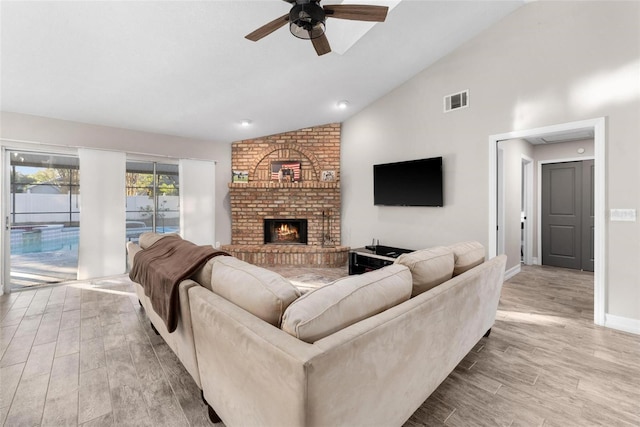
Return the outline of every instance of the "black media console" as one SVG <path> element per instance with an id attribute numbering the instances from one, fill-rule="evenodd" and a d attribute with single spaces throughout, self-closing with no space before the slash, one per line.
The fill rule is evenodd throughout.
<path id="1" fill-rule="evenodd" d="M 394 263 L 395 259 L 402 254 L 413 252 L 413 250 L 379 245 L 372 245 L 361 248 L 352 249 L 349 253 L 349 275 L 361 274 L 373 270 L 381 268 Z"/>

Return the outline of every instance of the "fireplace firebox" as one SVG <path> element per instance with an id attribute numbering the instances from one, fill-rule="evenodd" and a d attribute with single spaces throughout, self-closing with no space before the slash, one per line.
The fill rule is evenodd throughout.
<path id="1" fill-rule="evenodd" d="M 264 244 L 307 244 L 307 219 L 264 219 Z"/>

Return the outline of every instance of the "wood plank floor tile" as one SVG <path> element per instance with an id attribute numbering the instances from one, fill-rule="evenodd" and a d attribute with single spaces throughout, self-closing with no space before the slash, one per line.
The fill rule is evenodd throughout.
<path id="1" fill-rule="evenodd" d="M 197 386 L 162 338 L 152 331 L 143 309 L 139 306 L 132 282 L 125 276 L 90 282 L 91 287 L 78 284 L 22 291 L 0 297 L 0 424 L 115 426 L 127 425 L 146 426 L 211 426 Z M 454 371 L 409 419 L 404 426 L 509 426 L 608 426 L 640 426 L 640 336 L 593 325 L 593 274 L 562 269 L 523 266 L 522 272 L 504 284 L 496 321 L 490 337 L 481 339 Z M 346 275 L 346 269 L 273 268 L 288 277 L 312 274 L 333 279 Z M 27 411 L 25 402 L 36 404 Z"/>
<path id="2" fill-rule="evenodd" d="M 102 337 L 98 337 L 93 339 L 80 342 L 80 350 L 79 354 L 80 360 L 80 372 L 83 372 L 106 366 L 105 352 Z"/>
<path id="3" fill-rule="evenodd" d="M 38 345 L 53 342 L 57 340 L 62 315 L 62 311 L 50 311 L 43 314 L 33 345 Z"/>
<path id="4" fill-rule="evenodd" d="M 132 385 L 127 384 L 110 388 L 111 399 L 113 410 L 114 418 L 116 425 L 124 425 L 127 423 L 133 423 L 130 425 L 140 425 L 149 424 L 149 414 L 146 407 L 140 386 L 136 384 Z"/>
<path id="5" fill-rule="evenodd" d="M 39 345 L 35 345 L 32 347 L 23 372 L 22 377 L 23 379 L 35 376 L 48 374 L 51 372 L 56 346 L 56 342 L 51 342 Z"/>
<path id="6" fill-rule="evenodd" d="M 56 427 L 65 426 L 76 426 L 78 423 L 78 406 L 79 396 L 77 392 L 69 392 L 53 396 L 47 395 L 44 408 L 41 425 L 44 426 Z"/>
<path id="7" fill-rule="evenodd" d="M 18 323 L 13 325 L 5 326 L 0 327 L 0 360 L 10 343 L 19 325 Z"/>
<path id="8" fill-rule="evenodd" d="M 26 312 L 28 307 L 12 307 L 12 308 L 6 312 L 2 319 L 1 325 L 4 327 L 14 325 L 19 325 Z"/>
<path id="9" fill-rule="evenodd" d="M 12 308 L 28 308 L 28 307 L 35 296 L 36 291 L 31 291 L 33 292 L 20 292 L 17 296 L 17 297 L 13 303 Z"/>
<path id="10" fill-rule="evenodd" d="M 92 340 L 98 337 L 102 337 L 102 327 L 98 316 L 93 316 L 95 317 L 83 318 L 81 319 L 80 330 L 80 340 L 83 341 Z"/>
<path id="11" fill-rule="evenodd" d="M 27 332 L 20 336 L 14 335 L 0 360 L 0 367 L 7 366 L 18 363 L 26 362 L 36 335 L 36 331 L 32 330 Z"/>
<path id="12" fill-rule="evenodd" d="M 62 356 L 54 359 L 47 394 L 47 399 L 57 397 L 66 394 L 78 394 L 79 386 L 79 353 L 73 353 L 68 355 Z"/>
<path id="13" fill-rule="evenodd" d="M 112 412 L 111 398 L 108 377 L 106 368 L 98 368 L 93 370 L 80 373 L 79 380 L 78 423 L 81 424 Z"/>
<path id="14" fill-rule="evenodd" d="M 188 426 L 189 422 L 180 407 L 171 387 L 166 379 L 162 378 L 157 381 L 145 383 L 143 387 L 143 395 L 150 413 L 150 418 L 155 425 L 182 426 Z"/>
<path id="15" fill-rule="evenodd" d="M 138 382 L 137 375 L 129 349 L 127 345 L 126 345 L 105 351 L 107 365 L 107 369 L 110 387 L 114 388 L 127 385 L 127 386 L 134 387 L 138 386 Z"/>
<path id="16" fill-rule="evenodd" d="M 8 414 L 8 412 L 10 408 L 9 406 L 5 407 L 0 407 L 0 425 L 5 425 L 5 421 Z"/>
<path id="17" fill-rule="evenodd" d="M 153 347 L 156 353 L 178 402 L 190 424 L 200 426 L 210 424 L 208 418 L 207 411 L 207 407 L 199 397 L 200 390 L 191 377 L 168 346 L 163 343 Z"/>
<path id="18" fill-rule="evenodd" d="M 114 420 L 113 415 L 110 411 L 109 413 L 103 415 L 95 418 L 94 419 L 81 424 L 82 427 L 110 427 L 114 426 Z"/>
<path id="19" fill-rule="evenodd" d="M 143 386 L 156 383 L 164 379 L 164 375 L 159 361 L 155 356 L 155 352 L 151 344 L 147 341 L 146 343 L 142 342 L 130 342 L 128 344 L 138 378 Z"/>
<path id="20" fill-rule="evenodd" d="M 29 426 L 40 425 L 45 402 L 46 393 L 49 380 L 49 374 L 48 374 L 21 379 L 16 392 L 5 422 L 6 426 Z"/>
<path id="21" fill-rule="evenodd" d="M 124 346 L 126 346 L 127 342 L 122 326 L 118 318 L 118 322 L 104 325 L 102 325 L 103 342 L 105 350 L 108 350 Z"/>
<path id="22" fill-rule="evenodd" d="M 0 408 L 7 408 L 11 405 L 23 371 L 25 363 L 20 363 L 0 368 Z"/>
<path id="23" fill-rule="evenodd" d="M 79 295 L 74 295 L 70 293 L 67 293 L 64 304 L 63 305 L 63 311 L 76 311 L 80 312 L 81 306 L 81 301 Z"/>
<path id="24" fill-rule="evenodd" d="M 73 327 L 75 328 L 64 329 L 60 329 L 58 336 L 55 357 L 58 357 L 70 354 L 79 352 L 80 334 L 80 327 Z"/>
<path id="25" fill-rule="evenodd" d="M 43 316 L 43 314 L 40 314 L 32 316 L 28 316 L 25 314 L 21 321 L 19 326 L 14 335 L 19 336 L 33 332 L 38 330 Z"/>
<path id="26" fill-rule="evenodd" d="M 64 310 L 61 317 L 60 330 L 62 330 L 80 327 L 80 319 L 81 321 L 80 313 L 80 309 L 74 310 Z"/>

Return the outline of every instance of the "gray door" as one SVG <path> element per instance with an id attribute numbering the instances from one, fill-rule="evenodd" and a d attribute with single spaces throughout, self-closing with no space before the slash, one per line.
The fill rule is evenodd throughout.
<path id="1" fill-rule="evenodd" d="M 588 161 L 568 162 L 542 165 L 542 264 L 560 267 L 593 271 L 593 252 L 594 227 L 593 204 L 593 160 Z"/>

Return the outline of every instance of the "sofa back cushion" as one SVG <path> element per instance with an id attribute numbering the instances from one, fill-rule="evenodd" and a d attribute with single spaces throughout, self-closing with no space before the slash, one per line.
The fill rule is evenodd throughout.
<path id="1" fill-rule="evenodd" d="M 453 275 L 454 263 L 454 256 L 451 249 L 444 247 L 434 247 L 400 255 L 394 263 L 404 265 L 408 267 L 411 273 L 413 282 L 412 297 L 420 294 L 450 279 Z"/>
<path id="2" fill-rule="evenodd" d="M 454 265 L 453 276 L 457 276 L 474 267 L 481 264 L 485 261 L 485 249 L 483 245 L 476 241 L 467 241 L 448 246 L 454 252 Z"/>
<path id="3" fill-rule="evenodd" d="M 299 291 L 287 280 L 275 272 L 253 265 L 230 256 L 221 256 L 213 258 L 212 263 L 211 286 L 212 291 L 261 319 L 279 328 L 285 310 L 291 303 L 300 296 Z"/>
<path id="4" fill-rule="evenodd" d="M 214 257 L 208 261 L 191 276 L 191 279 L 207 289 L 212 290 L 212 273 L 214 260 L 218 257 Z"/>
<path id="5" fill-rule="evenodd" d="M 392 265 L 360 275 L 345 277 L 309 292 L 292 303 L 287 309 L 284 314 L 281 327 L 285 332 L 306 342 L 312 343 L 350 325 L 372 316 L 409 299 L 411 294 L 411 274 L 407 267 L 399 265 Z"/>
<path id="6" fill-rule="evenodd" d="M 146 249 L 164 237 L 171 236 L 176 236 L 181 237 L 177 233 L 173 233 L 161 234 L 153 232 L 146 232 L 139 235 L 139 245 L 142 249 Z"/>

